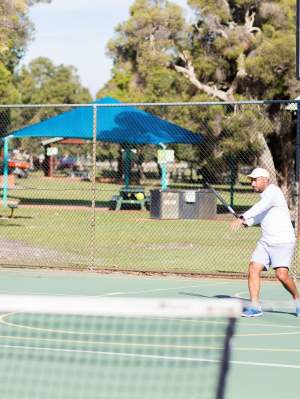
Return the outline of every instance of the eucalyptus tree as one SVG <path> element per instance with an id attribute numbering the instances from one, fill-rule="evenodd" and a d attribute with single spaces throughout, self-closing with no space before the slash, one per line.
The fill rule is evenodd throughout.
<path id="1" fill-rule="evenodd" d="M 187 19 L 179 6 L 167 0 L 136 0 L 130 9 L 128 20 L 117 26 L 115 35 L 108 44 L 108 53 L 113 60 L 112 78 L 99 93 L 114 95 L 124 101 L 221 101 L 288 99 L 297 97 L 300 86 L 295 77 L 295 0 L 187 0 L 191 13 Z M 210 162 L 221 165 L 233 159 L 243 159 L 245 163 L 256 163 L 269 169 L 275 179 L 288 191 L 294 178 L 295 128 L 292 115 L 285 111 L 285 106 L 255 107 L 214 107 L 210 109 L 160 109 L 159 114 L 204 134 L 215 142 L 207 152 L 195 154 L 191 149 L 182 152 L 190 151 L 189 158 L 197 156 L 197 162 L 204 165 Z"/>
<path id="2" fill-rule="evenodd" d="M 253 99 L 257 100 L 293 98 L 300 86 L 295 77 L 295 2 L 290 0 L 265 1 L 247 0 L 228 1 L 224 0 L 187 0 L 194 12 L 195 18 L 188 46 L 181 48 L 174 66 L 194 87 L 213 98 L 223 101 L 232 101 L 244 99 Z M 282 110 L 283 107 L 256 108 L 240 114 L 235 112 L 225 118 L 225 125 L 231 132 L 233 140 L 225 139 L 231 152 L 240 151 L 242 142 L 246 151 L 254 144 L 259 165 L 271 169 L 273 179 L 288 187 L 292 181 L 287 170 L 293 170 L 291 149 L 293 140 L 292 117 Z M 279 141 L 287 142 L 280 155 L 277 150 Z M 279 172 L 276 177 L 275 169 Z M 290 158 L 290 162 L 285 161 Z"/>
<path id="3" fill-rule="evenodd" d="M 16 86 L 20 96 L 22 104 L 75 104 L 90 103 L 92 99 L 91 95 L 88 89 L 82 86 L 76 69 L 72 66 L 56 65 L 49 59 L 45 57 L 40 57 L 31 61 L 27 66 L 23 66 L 15 77 Z M 14 118 L 12 122 L 12 128 L 16 129 L 22 126 L 39 122 L 44 119 L 51 117 L 59 113 L 67 111 L 67 108 L 57 107 L 45 107 L 35 108 L 30 107 L 17 109 L 14 114 Z M 28 145 L 32 145 L 31 141 Z"/>
<path id="4" fill-rule="evenodd" d="M 28 16 L 29 7 L 36 3 L 43 2 L 50 3 L 52 0 L 0 0 L 0 104 L 18 103 L 21 101 L 21 97 L 17 87 L 16 87 L 14 74 L 19 63 L 25 53 L 28 44 L 33 37 L 34 28 Z M 0 136 L 6 136 L 10 122 L 10 113 L 8 109 L 2 109 L 0 112 Z"/>

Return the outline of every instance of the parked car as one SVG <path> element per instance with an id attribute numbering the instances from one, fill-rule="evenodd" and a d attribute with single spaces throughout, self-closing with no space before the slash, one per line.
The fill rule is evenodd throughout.
<path id="1" fill-rule="evenodd" d="M 57 168 L 58 170 L 71 169 L 73 169 L 77 163 L 76 158 L 72 157 L 64 157 L 60 159 Z"/>

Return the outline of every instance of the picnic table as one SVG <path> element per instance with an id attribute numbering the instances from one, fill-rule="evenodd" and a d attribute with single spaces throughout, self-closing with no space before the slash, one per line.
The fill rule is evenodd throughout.
<path id="1" fill-rule="evenodd" d="M 146 195 L 144 187 L 136 186 L 129 186 L 127 187 L 122 187 L 119 192 L 119 194 L 112 197 L 111 202 L 110 209 L 117 210 L 121 210 L 123 205 L 131 205 L 138 206 L 142 209 L 148 209 L 149 199 Z"/>

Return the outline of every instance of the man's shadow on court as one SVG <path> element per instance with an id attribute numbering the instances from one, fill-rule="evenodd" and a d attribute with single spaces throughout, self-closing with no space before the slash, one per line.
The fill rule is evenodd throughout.
<path id="1" fill-rule="evenodd" d="M 182 295 L 196 297 L 210 299 L 237 299 L 242 301 L 243 303 L 243 309 L 244 311 L 250 302 L 249 298 L 237 297 L 226 294 L 217 294 L 213 296 L 209 296 L 201 294 L 195 293 L 183 292 L 179 292 L 179 295 Z M 284 311 L 276 310 L 269 308 L 263 308 L 263 312 L 268 313 L 283 314 L 287 314 L 295 316 L 295 312 Z"/>

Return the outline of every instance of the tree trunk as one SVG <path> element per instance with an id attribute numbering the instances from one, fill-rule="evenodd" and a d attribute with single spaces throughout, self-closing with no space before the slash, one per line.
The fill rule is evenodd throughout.
<path id="1" fill-rule="evenodd" d="M 270 174 L 272 183 L 277 184 L 277 180 L 276 171 L 274 163 L 273 157 L 263 134 L 264 133 L 258 132 L 258 140 L 262 147 L 262 151 L 259 157 L 258 158 L 258 164 L 259 166 L 268 170 Z"/>

